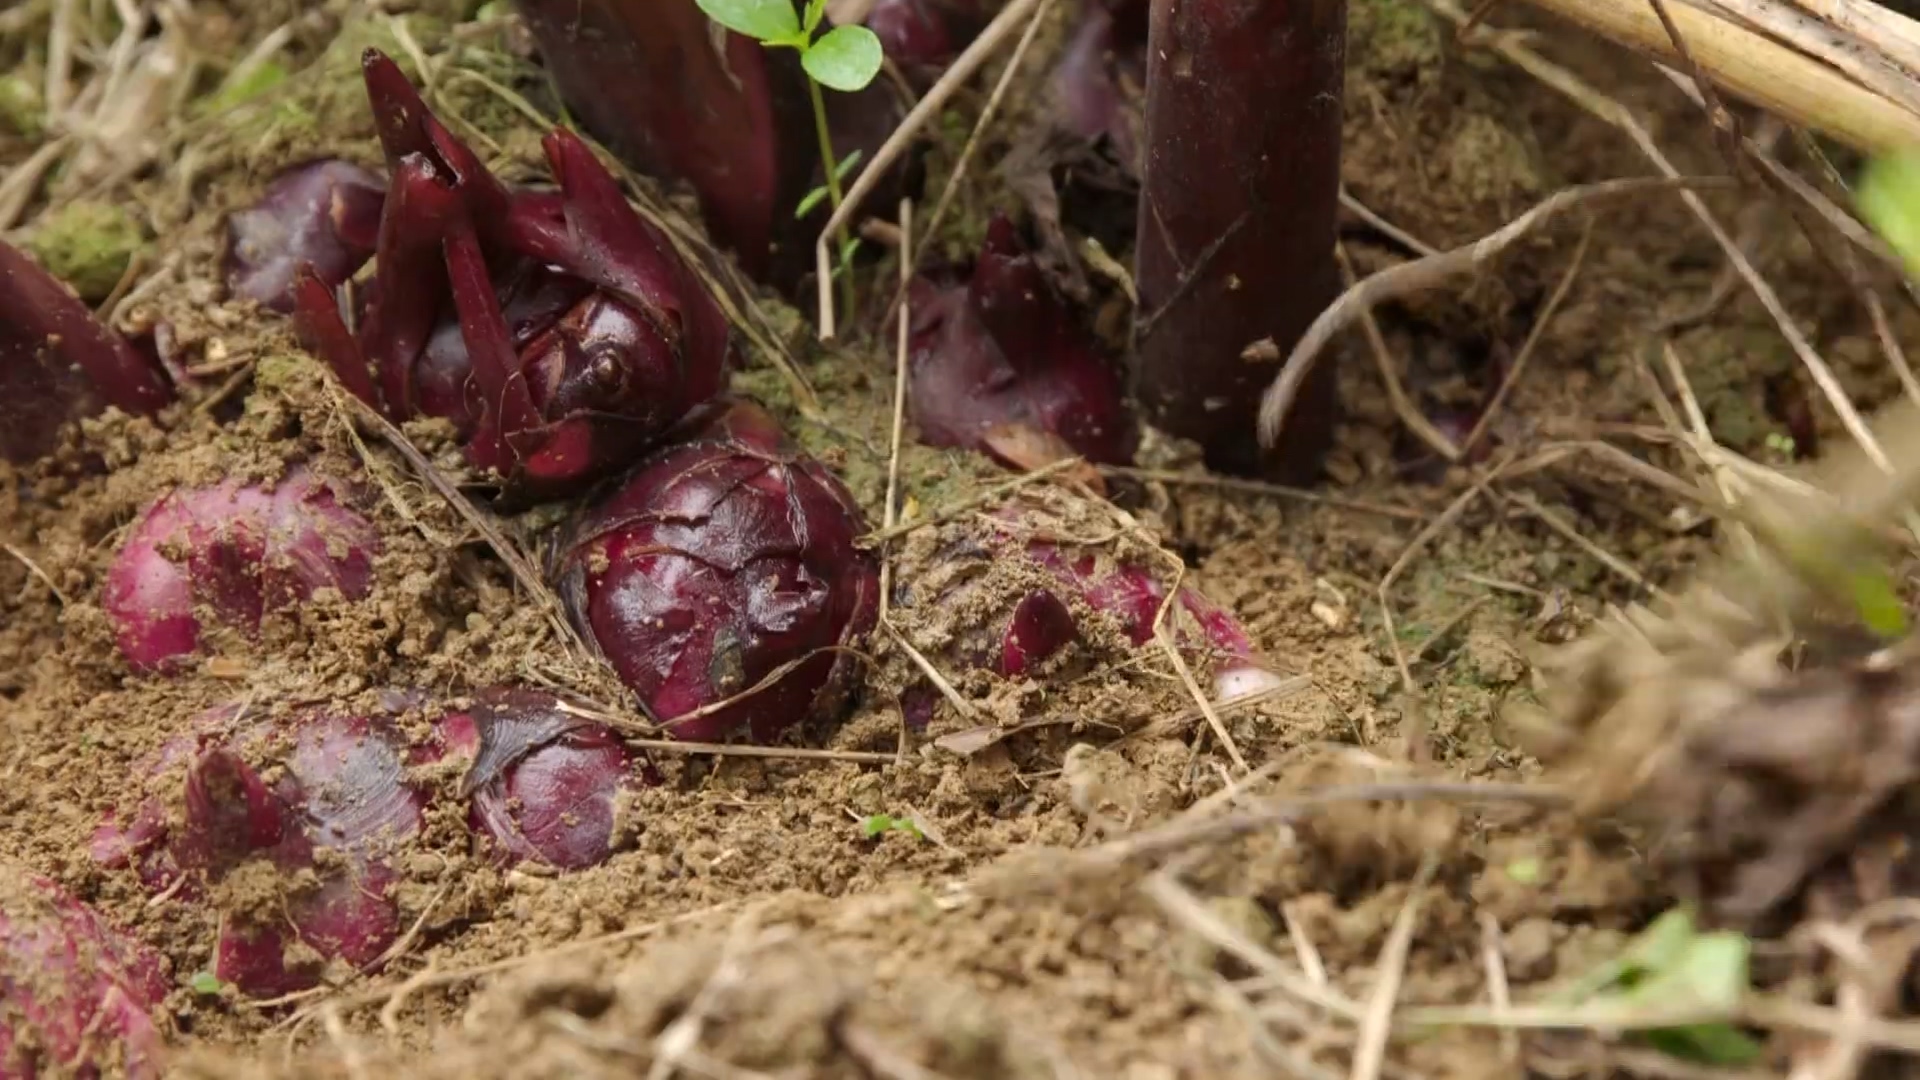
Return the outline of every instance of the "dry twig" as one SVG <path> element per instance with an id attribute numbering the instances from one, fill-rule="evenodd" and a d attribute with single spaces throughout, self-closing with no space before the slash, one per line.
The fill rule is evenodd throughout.
<path id="1" fill-rule="evenodd" d="M 1669 176 L 1619 179 L 1559 190 L 1489 236 L 1435 256 L 1413 260 L 1382 270 L 1350 287 L 1308 327 L 1262 398 L 1258 429 L 1263 445 L 1276 446 L 1296 396 L 1333 335 L 1383 302 L 1434 289 L 1457 276 L 1477 271 L 1541 224 L 1572 206 L 1654 190 L 1680 190 L 1684 198 L 1695 188 L 1728 186 L 1731 179 Z"/>

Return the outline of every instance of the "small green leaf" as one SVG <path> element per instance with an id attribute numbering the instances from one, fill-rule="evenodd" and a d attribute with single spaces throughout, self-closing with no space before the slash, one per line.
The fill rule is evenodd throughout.
<path id="1" fill-rule="evenodd" d="M 212 997 L 220 995 L 226 984 L 217 976 L 211 972 L 201 971 L 192 976 L 189 982 L 189 987 L 196 995 Z"/>
<path id="2" fill-rule="evenodd" d="M 895 831 L 908 833 L 918 839 L 923 839 L 924 835 L 915 822 L 910 818 L 893 816 L 886 814 L 875 814 L 863 819 L 862 824 L 863 835 L 870 840 L 886 833 Z"/>
<path id="3" fill-rule="evenodd" d="M 794 215 L 796 220 L 803 219 L 825 199 L 831 195 L 828 186 L 822 185 L 811 190 L 800 200 Z M 855 149 L 837 164 L 834 171 L 837 179 L 843 182 L 861 156 L 861 150 Z"/>
<path id="4" fill-rule="evenodd" d="M 1664 913 L 1632 940 L 1620 954 L 1567 983 L 1549 997 L 1550 1001 L 1571 1006 L 1588 1002 L 1596 995 L 1628 989 L 1643 981 L 1649 972 L 1663 967 L 1682 952 L 1695 935 L 1694 922 L 1685 908 L 1675 908 Z"/>
<path id="5" fill-rule="evenodd" d="M 861 241 L 857 238 L 842 250 L 839 261 L 833 268 L 830 274 L 830 280 L 837 280 L 851 270 L 853 260 L 860 249 Z"/>
<path id="6" fill-rule="evenodd" d="M 1689 912 L 1676 908 L 1660 916 L 1617 956 L 1553 997 L 1561 1003 L 1587 1008 L 1597 1024 L 1615 1011 L 1623 1017 L 1657 1016 L 1663 1010 L 1733 1014 L 1749 989 L 1751 943 L 1745 936 L 1731 932 L 1700 933 Z M 1763 1049 L 1741 1030 L 1727 1022 L 1705 1022 L 1644 1030 L 1635 1038 L 1675 1058 L 1720 1065 L 1746 1064 L 1759 1056 Z"/>
<path id="7" fill-rule="evenodd" d="M 811 190 L 802 198 L 796 208 L 794 216 L 796 220 L 803 219 L 824 200 L 830 195 L 827 187 L 823 185 Z"/>
<path id="8" fill-rule="evenodd" d="M 1727 931 L 1697 936 L 1680 956 L 1625 997 L 1650 1005 L 1680 1009 L 1702 1007 L 1731 1013 L 1735 1011 L 1749 988 L 1750 942 L 1744 936 Z M 1704 1063 L 1734 1065 L 1747 1063 L 1760 1056 L 1761 1046 L 1729 1023 L 1703 1023 L 1646 1031 L 1646 1041 L 1673 1056 Z"/>
<path id="9" fill-rule="evenodd" d="M 881 70 L 883 51 L 878 37 L 864 26 L 851 25 L 834 28 L 805 49 L 802 58 L 804 68 L 815 81 L 826 87 L 843 92 L 857 91 L 867 86 Z"/>
<path id="10" fill-rule="evenodd" d="M 824 16 L 826 7 L 826 0 L 808 0 L 803 23 L 804 32 L 811 38 L 812 33 L 817 29 Z"/>
<path id="11" fill-rule="evenodd" d="M 766 43 L 780 43 L 800 35 L 801 29 L 798 17 L 790 0 L 695 0 L 699 7 L 710 19 L 733 31 Z"/>
<path id="12" fill-rule="evenodd" d="M 1540 879 L 1542 870 L 1540 859 L 1533 857 L 1527 857 L 1514 860 L 1506 865 L 1505 872 L 1507 877 L 1518 884 L 1529 885 L 1537 883 Z"/>

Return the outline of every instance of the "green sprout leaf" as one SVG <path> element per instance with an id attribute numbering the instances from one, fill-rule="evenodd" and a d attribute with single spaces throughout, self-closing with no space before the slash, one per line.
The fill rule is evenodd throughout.
<path id="1" fill-rule="evenodd" d="M 1591 1011 L 1594 1023 L 1605 1024 L 1611 1015 L 1623 1020 L 1668 1012 L 1734 1013 L 1749 987 L 1750 940 L 1732 932 L 1699 933 L 1690 914 L 1677 908 L 1656 919 L 1623 953 L 1553 996 L 1556 1000 Z M 1713 1065 L 1742 1065 L 1759 1058 L 1763 1047 L 1742 1031 L 1727 1022 L 1708 1022 L 1647 1029 L 1639 1034 L 1643 1041 L 1670 1056 Z"/>
<path id="2" fill-rule="evenodd" d="M 730 30 L 768 44 L 796 44 L 804 41 L 798 17 L 790 0 L 695 0 L 699 7 L 709 18 Z"/>
<path id="3" fill-rule="evenodd" d="M 1906 263 L 1910 274 L 1920 277 L 1920 147 L 1882 156 L 1870 163 L 1856 191 L 1856 202 L 1867 221 Z"/>
<path id="4" fill-rule="evenodd" d="M 826 8 L 826 0 L 809 0 L 804 13 L 803 27 L 806 34 L 810 39 L 813 33 L 819 26 L 824 16 Z"/>
<path id="5" fill-rule="evenodd" d="M 211 997 L 220 995 L 226 985 L 217 975 L 207 971 L 201 971 L 192 976 L 188 984 L 190 989 L 197 995 Z"/>
<path id="6" fill-rule="evenodd" d="M 838 265 L 834 266 L 831 272 L 831 279 L 836 280 L 843 276 L 850 268 L 853 260 L 861 249 L 861 243 L 860 239 L 855 239 L 843 249 L 843 256 Z"/>
<path id="7" fill-rule="evenodd" d="M 1509 862 L 1505 868 L 1506 877 L 1518 884 L 1529 885 L 1538 883 L 1542 875 L 1542 865 L 1540 859 L 1533 857 L 1522 857 Z"/>
<path id="8" fill-rule="evenodd" d="M 803 219 L 824 200 L 829 197 L 830 192 L 827 186 L 821 185 L 808 192 L 798 204 L 795 213 L 795 220 Z M 835 172 L 836 179 L 844 181 L 861 156 L 861 151 L 856 149 L 851 152 L 836 165 Z"/>
<path id="9" fill-rule="evenodd" d="M 918 839 L 924 839 L 924 835 L 918 825 L 910 817 L 897 817 L 886 814 L 875 814 L 864 818 L 861 823 L 862 831 L 865 838 L 872 839 L 889 832 L 904 832 Z"/>
<path id="10" fill-rule="evenodd" d="M 880 71 L 883 58 L 882 46 L 877 36 L 864 26 L 850 25 L 835 28 L 804 49 L 802 60 L 805 70 L 818 84 L 843 92 L 857 91 L 867 86 Z"/>

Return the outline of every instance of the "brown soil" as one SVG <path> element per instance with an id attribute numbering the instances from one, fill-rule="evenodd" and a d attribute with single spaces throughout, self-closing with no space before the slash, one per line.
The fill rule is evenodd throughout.
<path id="1" fill-rule="evenodd" d="M 132 211 L 148 239 L 139 283 L 117 313 L 126 330 L 166 325 L 177 359 L 210 374 L 157 424 L 110 418 L 87 426 L 59 458 L 0 478 L 0 857 L 54 877 L 164 954 L 177 987 L 165 1011 L 183 1076 L 624 1076 L 668 1062 L 687 1076 L 1216 1078 L 1347 1073 L 1363 1006 L 1391 968 L 1402 1005 L 1485 1005 L 1497 991 L 1521 1002 L 1610 958 L 1682 893 L 1636 832 L 1526 801 L 1443 799 L 1426 781 L 1550 782 L 1504 720 L 1509 702 L 1532 698 L 1536 650 L 1572 640 L 1610 606 L 1683 581 L 1716 547 L 1699 514 L 1578 447 L 1598 438 L 1691 481 L 1647 390 L 1665 322 L 1713 433 L 1725 447 L 1779 465 L 1783 434 L 1803 453 L 1840 430 L 1761 307 L 1743 288 L 1702 315 L 1725 260 L 1676 197 L 1616 201 L 1547 226 L 1483 277 L 1379 312 L 1386 349 L 1418 405 L 1439 417 L 1479 400 L 1514 361 L 1590 226 L 1584 262 L 1493 429 L 1507 473 L 1440 468 L 1396 420 L 1363 334 L 1336 345 L 1347 414 L 1324 488 L 1309 497 L 1211 483 L 1181 447 L 1150 443 L 1151 478 L 1109 477 L 1112 506 L 1051 486 L 1049 512 L 1120 551 L 1158 538 L 1300 683 L 1222 718 L 1256 775 L 1240 774 L 1162 654 L 1100 631 L 1034 681 L 949 671 L 971 715 L 947 706 L 900 754 L 900 696 L 921 676 L 892 638 L 871 641 L 872 674 L 850 719 L 808 738 L 846 760 L 658 754 L 663 782 L 637 796 L 631 846 L 602 867 L 565 876 L 501 871 L 464 854 L 455 822 L 430 825 L 401 895 L 408 947 L 377 977 L 338 971 L 322 990 L 267 1007 L 189 985 L 210 960 L 212 917 L 90 863 L 87 837 L 127 790 L 130 764 L 210 706 L 370 708 L 389 686 L 459 694 L 508 681 L 566 687 L 624 716 L 618 684 L 574 655 L 484 538 L 350 411 L 282 321 L 224 297 L 218 270 L 222 217 L 283 165 L 323 153 L 376 163 L 356 62 L 368 41 L 435 65 L 434 104 L 512 180 L 543 175 L 532 110 L 558 112 L 515 27 L 435 21 L 470 4 L 346 19 L 350 5 L 201 4 L 208 54 L 224 62 L 285 24 L 286 86 L 219 116 L 169 119 L 152 164 L 83 192 Z M 1625 137 L 1487 51 L 1467 47 L 1417 0 L 1352 0 L 1346 179 L 1355 198 L 1425 243 L 1444 249 L 1488 233 L 1558 187 L 1651 171 Z M 358 482 L 386 541 L 369 601 L 319 603 L 247 640 L 230 636 L 187 678 L 143 681 L 122 666 L 97 597 L 119 535 L 159 490 L 231 474 L 269 479 L 295 459 Z M 886 485 L 893 360 L 882 342 L 820 351 L 794 309 L 760 295 L 753 323 L 799 354 L 826 420 L 809 419 L 766 349 L 740 381 L 840 472 L 877 523 Z M 1707 195 L 1863 407 L 1898 392 L 1864 308 L 1772 198 L 1756 190 Z M 1580 1030 L 1528 1035 L 1454 1023 L 1407 1032 L 1389 1051 L 1384 1076 L 1672 1075 L 1637 1042 Z M 1541 22 L 1534 46 L 1635 110 L 1683 172 L 1722 173 L 1702 114 L 1639 60 Z M 921 518 L 961 514 L 894 547 L 896 585 L 935 592 L 956 532 L 1002 474 L 982 459 L 908 444 L 900 486 Z M 1832 974 L 1813 941 L 1771 926 L 1754 974 L 1809 1001 L 1829 1000 Z M 1397 785 L 1413 799 L 1345 799 L 1228 834 L 1194 824 L 1280 797 L 1350 785 Z M 901 604 L 901 635 L 938 661 L 977 608 Z M 1 24 L 0 61 L 38 77 L 47 21 L 31 14 Z M 1019 200 L 986 168 L 964 188 L 954 235 Z M 1346 240 L 1358 274 L 1405 259 L 1406 249 L 1357 223 Z M 968 92 L 929 170 L 939 184 L 986 93 Z M 22 236 L 81 192 L 57 177 L 25 209 Z M 1778 1071 L 1812 1050 L 1783 1027 L 1753 1067 Z M 408 429 L 446 476 L 463 470 L 443 431 Z M 502 523 L 507 540 L 533 551 L 552 510 Z M 1033 118 L 1019 107 L 983 150 L 995 162 Z M 39 144 L 0 125 L 0 172 Z M 978 603 L 1004 602 L 1018 575 L 988 575 Z M 911 818 L 917 827 L 865 835 L 870 815 Z M 1900 339 L 1920 342 L 1920 317 L 1892 306 Z M 1857 759 L 1903 744 L 1895 734 L 1845 750 Z M 1478 490 L 1462 512 L 1413 545 L 1452 503 Z M 641 183 L 656 212 L 687 205 Z M 1411 946 L 1389 938 L 1412 912 Z"/>

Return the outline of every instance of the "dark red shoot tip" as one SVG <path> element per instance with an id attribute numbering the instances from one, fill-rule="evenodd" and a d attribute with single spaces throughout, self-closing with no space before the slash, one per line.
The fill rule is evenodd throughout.
<path id="1" fill-rule="evenodd" d="M 650 774 L 635 773 L 644 760 L 626 747 L 615 730 L 571 713 L 549 694 L 504 687 L 482 694 L 471 709 L 451 713 L 439 722 L 440 737 L 450 754 L 471 760 L 461 788 L 471 802 L 469 826 L 489 844 L 491 853 L 506 864 L 534 860 L 566 871 L 603 863 L 622 841 L 620 795 L 653 781 Z"/>
<path id="2" fill-rule="evenodd" d="M 405 745 L 385 718 L 313 712 L 288 718 L 250 719 L 240 706 L 210 712 L 134 770 L 139 794 L 96 831 L 91 848 L 95 860 L 110 868 L 131 867 L 154 894 L 168 892 L 187 905 L 220 903 L 212 974 L 257 998 L 301 991 L 318 983 L 325 966 L 337 959 L 361 971 L 372 970 L 401 932 L 393 890 L 401 878 L 391 857 L 420 831 L 428 794 L 407 779 Z M 264 897 L 215 889 L 242 867 L 258 862 L 274 867 L 279 895 Z"/>
<path id="3" fill-rule="evenodd" d="M 174 672 L 200 648 L 208 619 L 251 635 L 257 633 L 264 615 L 306 603 L 321 589 L 333 589 L 348 601 L 364 598 L 372 585 L 372 561 L 382 548 L 378 530 L 354 509 L 344 488 L 298 466 L 269 489 L 233 480 L 207 488 L 183 488 L 163 496 L 147 509 L 117 553 L 107 575 L 102 602 L 125 660 L 138 673 Z"/>
<path id="4" fill-rule="evenodd" d="M 866 525 L 849 493 L 824 465 L 790 448 L 773 417 L 748 402 L 728 402 L 682 441 L 653 453 L 612 493 L 577 517 L 554 550 L 551 573 L 574 624 L 593 641 L 655 719 L 676 738 L 710 742 L 743 733 L 768 742 L 809 718 L 831 718 L 843 703 L 858 666 L 848 647 L 871 630 L 878 613 L 878 562 L 854 542 Z"/>
<path id="5" fill-rule="evenodd" d="M 1130 462 L 1137 443 L 1138 428 L 1127 404 L 1117 361 L 1104 353 L 1068 303 L 1052 289 L 1034 258 L 1024 249 L 1012 220 L 996 216 L 968 280 L 944 287 L 923 276 L 912 286 L 908 408 L 922 440 L 932 445 L 978 449 L 1014 467 L 1031 467 L 1032 461 L 1010 460 L 1004 449 L 1010 429 L 1045 433 L 1094 462 L 1116 464 Z"/>
<path id="6" fill-rule="evenodd" d="M 65 425 L 113 407 L 133 416 L 153 415 L 173 401 L 174 391 L 160 366 L 100 322 L 72 291 L 16 248 L 0 240 L 0 458 L 18 464 L 30 463 L 54 450 Z"/>
<path id="7" fill-rule="evenodd" d="M 133 1080 L 155 1080 L 164 1074 L 164 1038 L 152 1017 L 169 990 L 161 959 L 108 923 L 97 911 L 20 865 L 0 861 L 0 1076 L 30 1080 L 37 1076 L 123 1076 Z"/>
<path id="8" fill-rule="evenodd" d="M 1199 442 L 1212 468 L 1300 481 L 1317 475 L 1331 436 L 1337 401 L 1334 365 L 1321 365 L 1288 416 L 1282 444 L 1264 453 L 1255 432 L 1260 400 L 1292 344 L 1338 293 L 1339 279 L 1333 257 L 1338 218 L 1345 28 L 1345 0 L 1279 0 L 1251 5 L 1232 0 L 1151 0 L 1146 92 L 1144 174 L 1137 220 L 1138 358 L 1136 392 L 1145 420 L 1170 434 Z M 1248 351 L 1266 339 L 1278 350 Z"/>
<path id="9" fill-rule="evenodd" d="M 557 129 L 544 142 L 558 191 L 509 190 L 433 116 L 398 66 L 374 50 L 363 63 L 368 91 L 391 170 L 380 229 L 377 273 L 359 334 L 351 332 L 324 280 L 310 275 L 296 290 L 297 309 L 307 342 L 356 394 L 396 420 L 430 415 L 453 421 L 476 468 L 497 474 L 509 505 L 570 495 L 623 468 L 691 411 L 724 390 L 731 351 L 730 328 L 717 302 L 664 233 L 633 210 L 614 179 L 576 135 Z"/>
<path id="10" fill-rule="evenodd" d="M 386 185 L 379 177 L 351 163 L 338 160 L 321 160 L 292 167 L 274 180 L 251 206 L 228 215 L 226 271 L 230 291 L 283 314 L 292 313 L 297 279 L 302 267 L 310 267 L 317 278 L 331 289 L 350 279 L 375 253 Z"/>
<path id="11" fill-rule="evenodd" d="M 1004 633 L 997 661 L 990 664 L 997 674 L 1011 678 L 1024 677 L 1078 638 L 1079 630 L 1070 608 L 1054 593 L 1045 589 L 1037 589 L 1028 593 L 1015 608 Z"/>

